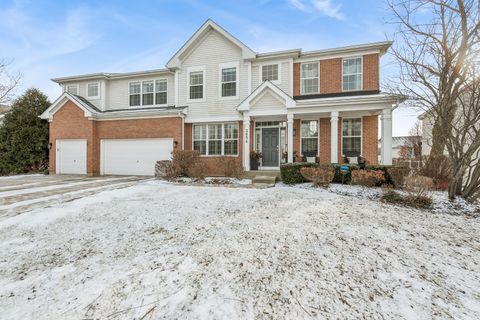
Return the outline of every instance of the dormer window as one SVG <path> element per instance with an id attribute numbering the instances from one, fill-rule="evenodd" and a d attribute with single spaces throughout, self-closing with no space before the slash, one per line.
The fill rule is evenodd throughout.
<path id="1" fill-rule="evenodd" d="M 356 57 L 354 58 L 344 58 L 342 62 L 342 75 L 343 91 L 349 91 L 362 90 L 362 57 Z"/>
<path id="2" fill-rule="evenodd" d="M 87 86 L 87 98 L 92 99 L 99 99 L 100 97 L 100 88 L 99 90 L 100 85 L 97 81 L 96 83 L 88 83 Z"/>
<path id="3" fill-rule="evenodd" d="M 315 94 L 319 93 L 319 62 L 314 62 L 312 63 L 301 63 L 301 94 Z"/>
<path id="4" fill-rule="evenodd" d="M 268 80 L 273 82 L 279 80 L 279 65 L 277 64 L 272 64 L 268 65 L 262 65 L 261 70 L 262 78 L 262 82 Z"/>

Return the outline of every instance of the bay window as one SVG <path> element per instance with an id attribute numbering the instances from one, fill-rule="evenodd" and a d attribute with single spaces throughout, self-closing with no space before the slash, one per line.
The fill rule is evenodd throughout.
<path id="1" fill-rule="evenodd" d="M 312 63 L 305 63 L 301 64 L 301 94 L 312 94 L 319 93 L 319 62 L 314 62 Z"/>
<path id="2" fill-rule="evenodd" d="M 344 118 L 342 121 L 342 154 L 348 157 L 357 157 L 361 155 L 362 135 L 362 118 Z"/>
<path id="3" fill-rule="evenodd" d="M 311 157 L 318 155 L 318 136 L 319 138 L 318 121 L 316 120 L 302 120 L 301 123 L 301 151 L 303 155 Z"/>
<path id="4" fill-rule="evenodd" d="M 362 60 L 361 56 L 356 58 L 347 58 L 343 59 L 342 64 L 342 75 L 343 91 L 347 91 L 362 90 Z"/>
<path id="5" fill-rule="evenodd" d="M 213 123 L 211 124 L 197 124 L 193 125 L 193 149 L 197 151 L 202 155 L 210 155 L 214 156 L 229 155 L 238 155 L 238 135 L 239 131 L 237 123 Z"/>

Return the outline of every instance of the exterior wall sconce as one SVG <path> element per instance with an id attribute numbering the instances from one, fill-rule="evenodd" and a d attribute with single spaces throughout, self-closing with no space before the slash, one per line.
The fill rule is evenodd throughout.
<path id="1" fill-rule="evenodd" d="M 48 145 L 48 146 L 49 151 L 52 147 L 54 145 L 50 142 Z"/>
<path id="2" fill-rule="evenodd" d="M 174 147 L 176 148 L 178 145 L 178 141 L 174 141 Z"/>

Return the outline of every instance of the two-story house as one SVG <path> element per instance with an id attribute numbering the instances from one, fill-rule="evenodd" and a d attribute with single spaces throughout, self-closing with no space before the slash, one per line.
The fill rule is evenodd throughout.
<path id="1" fill-rule="evenodd" d="M 306 160 L 324 163 L 340 163 L 344 158 L 362 155 L 372 164 L 377 164 L 378 150 L 377 146 L 379 117 L 381 116 L 383 151 L 381 162 L 386 165 L 391 164 L 392 111 L 402 98 L 379 92 L 380 59 L 392 42 L 382 42 L 306 52 L 298 49 L 264 53 L 257 53 L 212 21 L 208 19 L 167 63 L 164 69 L 125 73 L 100 73 L 52 79 L 63 87 L 63 93 L 41 117 L 50 121 L 50 172 L 55 173 L 153 175 L 155 161 L 170 158 L 173 149 L 198 150 L 212 175 L 216 173 L 215 160 L 221 156 L 234 157 L 246 170 L 250 170 L 250 155 L 253 150 L 262 154 L 260 169 L 276 169 L 283 163 Z"/>

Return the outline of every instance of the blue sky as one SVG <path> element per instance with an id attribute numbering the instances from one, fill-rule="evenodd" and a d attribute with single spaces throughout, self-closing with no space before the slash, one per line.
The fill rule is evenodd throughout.
<path id="1" fill-rule="evenodd" d="M 96 72 L 122 72 L 161 68 L 176 51 L 206 19 L 211 18 L 255 51 L 260 52 L 298 48 L 308 50 L 328 48 L 391 39 L 392 25 L 388 24 L 389 13 L 383 0 L 258 0 L 214 1 L 186 0 L 134 1 L 44 1 L 10 1 L 0 0 L 0 58 L 12 61 L 11 69 L 23 73 L 22 87 L 19 93 L 29 87 L 37 87 L 46 93 L 52 101 L 60 94 L 60 88 L 49 79 L 56 77 Z M 394 135 L 406 135 L 415 121 L 416 112 L 404 109 L 394 112 Z M 387 55 L 382 59 L 383 81 L 395 75 L 396 67 L 391 57 Z"/>

